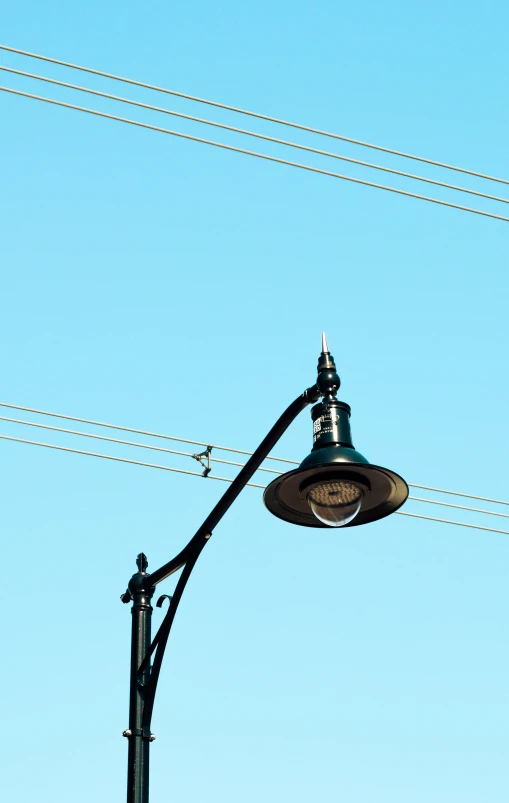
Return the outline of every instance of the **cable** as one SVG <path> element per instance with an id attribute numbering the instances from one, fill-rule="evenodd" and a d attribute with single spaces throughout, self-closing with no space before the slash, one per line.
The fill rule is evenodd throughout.
<path id="1" fill-rule="evenodd" d="M 88 433 L 49 425 L 40 423 L 0 416 L 0 420 L 13 423 L 35 427 L 68 434 L 86 437 L 119 444 L 124 445 L 137 447 L 182 456 L 190 457 L 196 459 L 196 455 L 192 453 L 179 451 L 137 442 L 129 441 L 103 436 L 93 433 Z M 243 463 L 221 459 L 210 456 L 209 461 L 239 467 L 243 467 Z M 281 472 L 271 469 L 260 467 L 258 470 L 273 474 L 280 475 Z"/>
<path id="2" fill-rule="evenodd" d="M 409 500 L 449 507 L 462 510 L 478 513 L 492 515 L 500 517 L 509 518 L 509 514 L 482 509 L 459 505 L 447 502 L 411 496 L 408 496 Z"/>
<path id="3" fill-rule="evenodd" d="M 345 175 L 257 152 L 244 149 L 160 127 L 87 108 L 1 86 L 0 90 L 12 94 L 87 113 L 100 117 L 117 121 L 196 142 L 209 145 L 230 151 L 305 170 L 311 172 L 379 189 L 448 207 L 508 222 L 509 218 L 473 208 L 468 207 L 441 200 Z"/>
<path id="4" fill-rule="evenodd" d="M 0 70 L 6 72 L 41 81 L 131 105 L 211 126 L 316 154 L 404 177 L 491 200 L 509 204 L 509 199 L 485 193 L 418 175 L 379 165 L 323 150 L 228 125 L 161 107 L 148 104 L 85 87 L 22 71 L 0 65 Z"/>
<path id="5" fill-rule="evenodd" d="M 152 445 L 99 435 L 94 433 L 90 433 L 24 420 L 4 416 L 0 416 L 1 421 L 40 428 L 72 435 L 86 437 L 117 444 L 138 447 L 156 451 L 188 457 L 196 459 L 196 455 L 192 453 L 169 449 Z M 509 514 L 500 513 L 492 511 L 464 506 L 441 501 L 409 496 L 410 500 L 450 507 L 457 509 L 509 518 Z M 243 463 L 216 458 L 209 456 L 210 461 L 237 467 L 244 467 Z M 282 472 L 270 469 L 261 466 L 258 470 L 274 474 L 280 476 Z"/>
<path id="6" fill-rule="evenodd" d="M 203 478 L 203 474 L 186 470 L 124 458 L 71 448 L 3 435 L 0 435 L 0 439 L 14 442 L 27 444 L 78 454 L 86 455 L 108 460 L 164 470 Z M 509 531 L 502 530 L 488 527 L 460 522 L 401 511 L 396 511 L 397 514 L 433 521 L 487 531 L 509 535 Z M 213 479 L 232 483 L 234 479 L 222 477 L 209 474 L 206 479 Z M 253 483 L 246 483 L 251 487 L 265 489 L 266 486 Z"/>
<path id="7" fill-rule="evenodd" d="M 196 455 L 192 453 L 169 449 L 162 447 L 110 437 L 45 424 L 3 416 L 0 416 L 1 421 L 40 428 L 52 431 L 95 439 L 117 444 L 137 447 L 196 459 Z M 409 496 L 409 500 L 449 507 L 457 509 L 473 512 L 502 517 L 509 518 L 509 514 L 495 512 L 484 509 L 474 508 L 441 501 L 433 500 L 417 497 Z M 209 456 L 209 461 L 239 467 L 244 467 L 243 463 L 216 458 Z M 258 470 L 274 474 L 280 476 L 282 472 L 270 469 L 261 466 Z"/>
<path id="8" fill-rule="evenodd" d="M 124 77 L 37 54 L 0 44 L 0 49 L 6 51 L 96 75 L 121 82 L 189 100 L 244 115 L 342 141 L 409 159 L 432 165 L 488 180 L 509 185 L 509 180 L 500 178 L 400 151 L 381 146 L 296 123 L 214 101 Z"/>
<path id="9" fill-rule="evenodd" d="M 120 462 L 158 469 L 200 477 L 204 476 L 202 473 L 155 464 L 98 453 L 61 446 L 3 435 L 0 435 L 0 439 L 10 441 L 38 446 L 79 454 Z M 229 482 L 233 482 L 232 479 L 209 474 L 208 473 L 207 478 Z M 255 487 L 264 489 L 266 486 L 252 483 L 248 483 L 251 487 Z"/>
<path id="10" fill-rule="evenodd" d="M 248 451 L 187 439 L 177 437 L 159 433 L 92 420 L 84 418 L 57 413 L 23 406 L 0 402 L 0 407 L 4 407 L 56 418 L 74 421 L 101 427 L 134 433 L 167 440 L 201 446 L 211 446 L 215 449 L 250 456 L 254 453 Z M 299 465 L 298 461 L 293 461 L 282 458 L 272 457 L 267 458 L 275 461 Z"/>
<path id="11" fill-rule="evenodd" d="M 432 487 L 415 484 L 411 484 L 411 487 L 441 493 L 482 501 L 496 504 L 505 505 L 509 505 L 508 501 L 499 500 L 480 496 L 462 493 L 449 490 L 440 489 Z"/>
<path id="12" fill-rule="evenodd" d="M 145 430 L 107 423 L 79 417 L 8 403 L 0 402 L 0 407 L 4 407 L 31 413 L 103 427 L 120 431 L 124 431 L 147 436 L 194 445 L 209 447 L 217 450 L 251 456 L 254 452 L 194 440 L 177 437 Z M 508 501 L 501 500 L 416 484 L 408 483 L 410 487 L 451 495 L 503 505 L 509 505 Z M 293 460 L 268 455 L 267 459 L 293 465 L 299 466 L 301 462 Z M 494 514 L 494 511 L 482 511 L 478 509 L 465 507 L 461 509 Z M 217 458 L 210 458 L 213 460 L 239 466 L 244 464 L 228 461 L 221 461 Z M 425 501 L 439 504 L 434 500 L 426 500 L 415 497 L 411 497 L 413 501 Z M 18 420 L 0 416 L 1 420 L 17 422 Z M 53 428 L 59 431 L 80 434 L 73 431 L 59 428 Z M 461 507 L 446 503 L 441 503 L 447 506 Z M 176 454 L 189 455 L 189 453 L 175 452 Z M 18 422 L 31 425 L 34 422 Z M 118 443 L 131 443 L 119 440 Z M 270 473 L 279 473 L 274 471 Z"/>
<path id="13" fill-rule="evenodd" d="M 432 517 L 422 515 L 403 511 L 396 511 L 397 514 L 417 518 L 449 524 L 487 531 L 505 534 L 509 534 L 509 531 L 486 527 L 467 523 Z"/>

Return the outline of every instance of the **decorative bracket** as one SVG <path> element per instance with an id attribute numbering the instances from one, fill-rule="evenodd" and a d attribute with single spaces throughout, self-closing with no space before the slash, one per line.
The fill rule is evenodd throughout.
<path id="1" fill-rule="evenodd" d="M 162 605 L 165 599 L 167 599 L 171 604 L 172 596 L 170 595 L 165 594 L 161 595 L 157 601 L 156 606 L 157 607 L 162 607 Z"/>
<path id="2" fill-rule="evenodd" d="M 211 453 L 214 446 L 208 446 L 202 453 L 194 454 L 191 456 L 200 463 L 204 470 L 202 476 L 207 477 L 210 473 L 212 469 L 211 462 Z"/>
<path id="3" fill-rule="evenodd" d="M 157 600 L 156 607 L 162 607 L 164 600 L 168 600 L 169 604 L 167 612 L 144 657 L 138 669 L 137 678 L 138 691 L 143 700 L 142 737 L 149 740 L 152 734 L 150 729 L 155 696 L 162 662 L 168 639 L 176 612 L 184 589 L 194 566 L 202 549 L 210 537 L 210 532 L 197 542 L 185 562 L 174 592 L 172 596 L 164 594 Z M 144 671 L 149 665 L 154 654 L 154 660 L 147 684 L 142 681 Z"/>

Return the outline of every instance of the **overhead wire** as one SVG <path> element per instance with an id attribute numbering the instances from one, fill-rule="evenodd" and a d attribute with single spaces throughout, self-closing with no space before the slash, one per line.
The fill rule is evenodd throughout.
<path id="1" fill-rule="evenodd" d="M 396 514 L 432 521 L 461 526 L 474 529 L 505 534 L 509 534 L 509 531 L 487 527 L 479 525 L 439 518 L 427 516 L 400 510 L 401 511 L 396 511 Z"/>
<path id="2" fill-rule="evenodd" d="M 467 498 L 496 504 L 509 506 L 509 501 L 500 500 L 486 497 L 448 490 L 436 488 L 431 486 L 426 486 L 412 483 L 411 487 L 429 491 Z"/>
<path id="3" fill-rule="evenodd" d="M 485 509 L 475 508 L 467 506 L 455 504 L 448 502 L 413 496 L 409 495 L 408 499 L 414 501 L 438 505 L 477 513 L 491 515 L 500 517 L 509 518 L 509 514 Z"/>
<path id="4" fill-rule="evenodd" d="M 160 433 L 98 421 L 90 419 L 23 406 L 0 402 L 0 407 L 4 407 L 56 418 L 122 431 L 129 432 L 146 436 L 206 447 L 212 445 L 214 449 L 250 456 L 254 453 L 249 451 L 226 447 L 220 445 L 207 443 L 203 441 L 192 440 Z M 298 461 L 293 461 L 277 457 L 271 456 L 267 459 L 285 463 L 292 463 L 299 466 Z"/>
<path id="5" fill-rule="evenodd" d="M 23 425 L 79 436 L 90 438 L 113 443 L 147 449 L 164 453 L 174 454 L 180 456 L 184 456 L 196 459 L 198 456 L 192 453 L 175 450 L 143 443 L 104 436 L 94 433 L 90 433 L 59 427 L 49 425 L 38 422 L 28 421 L 4 416 L 0 416 L 0 420 L 12 423 Z M 209 461 L 237 467 L 243 467 L 243 463 L 217 458 L 210 456 Z M 279 475 L 282 473 L 272 469 L 261 467 L 257 470 Z"/>
<path id="6" fill-rule="evenodd" d="M 192 440 L 188 438 L 182 438 L 164 433 L 124 426 L 120 424 L 112 424 L 87 418 L 46 410 L 42 410 L 36 407 L 29 407 L 19 404 L 12 404 L 8 402 L 0 402 L 0 407 L 5 407 L 11 410 L 19 410 L 37 415 L 42 415 L 83 424 L 126 432 L 131 432 L 137 435 L 144 435 L 151 438 L 159 438 L 180 443 L 186 443 L 196 446 L 204 446 L 221 451 L 244 455 L 250 458 L 253 453 L 245 449 L 237 449 L 230 446 L 222 446 L 205 441 Z M 419 485 L 415 483 L 409 482 L 410 488 L 418 488 L 422 490 L 462 497 L 466 499 L 473 499 L 483 502 L 489 502 L 496 505 L 509 505 L 509 501 L 448 490 L 427 485 Z M 270 455 L 265 459 L 296 466 L 300 465 L 299 460 L 291 460 L 285 457 L 277 457 Z M 0 420 L 13 421 L 19 420 L 0 416 Z M 465 510 L 473 510 L 477 512 L 494 512 L 492 511 L 479 511 L 473 508 L 465 508 Z M 230 461 L 230 465 L 244 466 L 244 463 L 234 463 Z M 56 428 L 63 432 L 75 432 L 75 431 Z M 414 497 L 414 501 L 421 501 L 418 497 Z M 190 453 L 182 452 L 178 454 L 189 455 Z M 219 461 L 219 457 L 210 459 Z M 33 424 L 25 421 L 20 423 Z"/>
<path id="7" fill-rule="evenodd" d="M 207 125 L 292 148 L 380 171 L 423 182 L 455 191 L 461 192 L 498 202 L 509 204 L 509 199 L 415 174 L 349 157 L 341 154 L 312 147 L 248 130 L 172 110 L 78 85 L 0 65 L 0 70 L 9 73 L 33 79 L 115 101 L 152 111 Z"/>
<path id="8" fill-rule="evenodd" d="M 191 453 L 143 443 L 136 441 L 130 441 L 77 430 L 54 426 L 47 424 L 4 416 L 0 416 L 0 421 L 33 427 L 76 436 L 85 437 L 112 443 L 145 449 L 197 459 L 201 456 Z M 466 511 L 509 518 L 509 514 L 455 504 L 438 500 L 409 496 L 409 500 L 449 507 Z M 213 457 L 209 453 L 208 461 L 241 468 L 245 465 L 240 462 L 227 460 Z M 282 472 L 261 466 L 258 470 L 280 476 Z M 209 449 L 215 448 L 210 444 Z"/>
<path id="9" fill-rule="evenodd" d="M 65 61 L 0 44 L 0 49 L 9 52 L 91 74 L 184 99 L 285 126 L 334 139 L 416 161 L 503 184 L 509 185 L 509 180 L 412 154 L 378 145 L 316 128 L 226 104 L 144 82 L 113 74 Z"/>
<path id="10" fill-rule="evenodd" d="M 51 449 L 79 454 L 120 462 L 163 470 L 177 473 L 181 473 L 193 476 L 204 477 L 202 473 L 178 468 L 120 457 L 62 446 L 9 436 L 1 434 L 0 439 L 10 441 L 38 446 Z M 229 482 L 234 482 L 231 478 L 222 477 L 209 474 L 207 478 Z M 247 483 L 252 487 L 265 488 L 265 486 L 253 483 Z"/>
<path id="11" fill-rule="evenodd" d="M 423 195 L 354 177 L 341 174 L 313 166 L 226 144 L 135 120 L 64 102 L 38 95 L 17 90 L 0 85 L 0 90 L 8 93 L 89 114 L 188 140 L 272 162 L 323 175 L 357 184 L 374 188 L 463 211 L 503 221 L 509 223 L 509 218 L 482 210 Z"/>
<path id="12" fill-rule="evenodd" d="M 198 455 L 191 452 L 185 452 L 160 446 L 155 446 L 137 441 L 130 441 L 118 438 L 114 438 L 94 433 L 54 426 L 36 421 L 29 421 L 8 416 L 0 416 L 0 421 L 26 426 L 35 427 L 65 434 L 94 439 L 122 445 L 151 450 L 168 454 L 173 454 L 198 460 L 203 455 Z M 410 495 L 409 500 L 422 503 L 454 508 L 458 510 L 465 510 L 469 512 L 504 518 L 509 518 L 509 514 L 481 508 L 476 508 L 433 499 L 429 499 Z M 209 453 L 206 458 L 212 462 L 242 468 L 245 463 L 214 457 Z M 32 408 L 22 408 L 44 415 L 49 415 L 60 418 L 66 417 L 76 420 L 75 416 L 62 416 L 56 413 L 50 413 Z M 129 428 L 96 422 L 92 422 L 88 419 L 77 419 L 81 421 L 86 421 L 95 425 L 106 426 L 112 429 L 125 429 L 133 431 Z M 164 435 L 158 435 L 142 430 L 136 430 L 137 432 L 154 437 L 164 438 L 173 440 L 172 436 Z M 282 472 L 262 466 L 257 470 L 280 476 Z M 221 447 L 208 444 L 207 449 L 211 450 L 215 448 L 225 451 L 234 451 L 225 447 Z M 182 439 L 178 439 L 186 443 L 195 444 L 198 442 Z M 21 405 L 8 405 L 4 403 L 0 406 L 19 407 Z M 296 461 L 285 461 L 286 462 L 298 465 Z M 284 458 L 276 458 L 282 462 Z M 417 486 L 410 484 L 410 488 Z M 441 488 L 434 491 L 441 492 Z M 494 502 L 498 500 L 486 500 Z"/>
<path id="13" fill-rule="evenodd" d="M 204 477 L 203 473 L 193 472 L 188 470 L 156 464 L 83 450 L 14 437 L 12 436 L 0 435 L 0 439 L 20 443 L 67 452 L 100 458 L 108 460 L 152 468 L 199 477 Z M 417 514 L 404 511 L 396 511 L 396 514 L 402 515 L 448 524 L 486 531 L 509 535 L 509 531 L 473 524 Z M 207 478 L 231 483 L 234 479 L 209 474 Z M 266 486 L 254 483 L 247 483 L 248 486 L 265 490 Z"/>

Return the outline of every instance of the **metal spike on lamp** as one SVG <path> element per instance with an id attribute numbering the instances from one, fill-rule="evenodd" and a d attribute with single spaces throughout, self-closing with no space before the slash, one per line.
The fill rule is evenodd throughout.
<path id="1" fill-rule="evenodd" d="M 409 490 L 405 480 L 393 471 L 372 464 L 353 447 L 350 425 L 351 407 L 335 398 L 341 384 L 333 358 L 329 351 L 326 336 L 322 333 L 322 352 L 319 358 L 317 384 L 322 400 L 312 408 L 314 447 L 298 468 L 275 479 L 264 491 L 264 502 L 269 511 L 279 518 L 292 523 L 313 527 L 349 527 L 376 521 L 396 511 L 407 499 Z"/>

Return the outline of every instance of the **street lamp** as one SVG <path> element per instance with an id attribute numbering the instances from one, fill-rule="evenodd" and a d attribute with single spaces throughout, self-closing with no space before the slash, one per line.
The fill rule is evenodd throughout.
<path id="1" fill-rule="evenodd" d="M 312 408 L 314 443 L 312 451 L 302 462 L 298 469 L 289 472 L 274 480 L 265 490 L 264 501 L 268 509 L 278 517 L 292 523 L 313 527 L 357 526 L 380 519 L 396 511 L 407 499 L 409 490 L 405 481 L 393 471 L 370 464 L 363 455 L 354 449 L 349 421 L 351 409 L 348 404 L 337 400 L 336 396 L 340 383 L 333 357 L 329 352 L 325 335 L 322 334 L 322 354 L 319 359 L 317 385 L 323 400 Z"/>
<path id="2" fill-rule="evenodd" d="M 314 527 L 356 526 L 383 518 L 398 509 L 408 497 L 408 486 L 400 476 L 390 470 L 373 465 L 353 447 L 349 421 L 351 407 L 335 398 L 341 382 L 323 334 L 317 382 L 297 398 L 282 415 L 236 477 L 190 541 L 176 557 L 151 574 L 147 573 L 148 561 L 142 552 L 137 559 L 138 572 L 133 575 L 121 600 L 125 603 L 132 602 L 132 621 L 129 726 L 123 735 L 129 739 L 127 803 L 149 803 L 149 747 L 155 737 L 151 732 L 151 721 L 157 685 L 166 644 L 183 591 L 201 551 L 210 538 L 215 527 L 291 423 L 306 406 L 313 403 L 312 413 L 314 436 L 313 449 L 298 468 L 275 479 L 265 490 L 264 503 L 275 516 L 292 523 Z M 170 601 L 167 614 L 151 642 L 151 600 L 157 584 L 182 569 L 173 596 L 161 595 L 156 604 L 160 608 L 166 598 Z"/>

